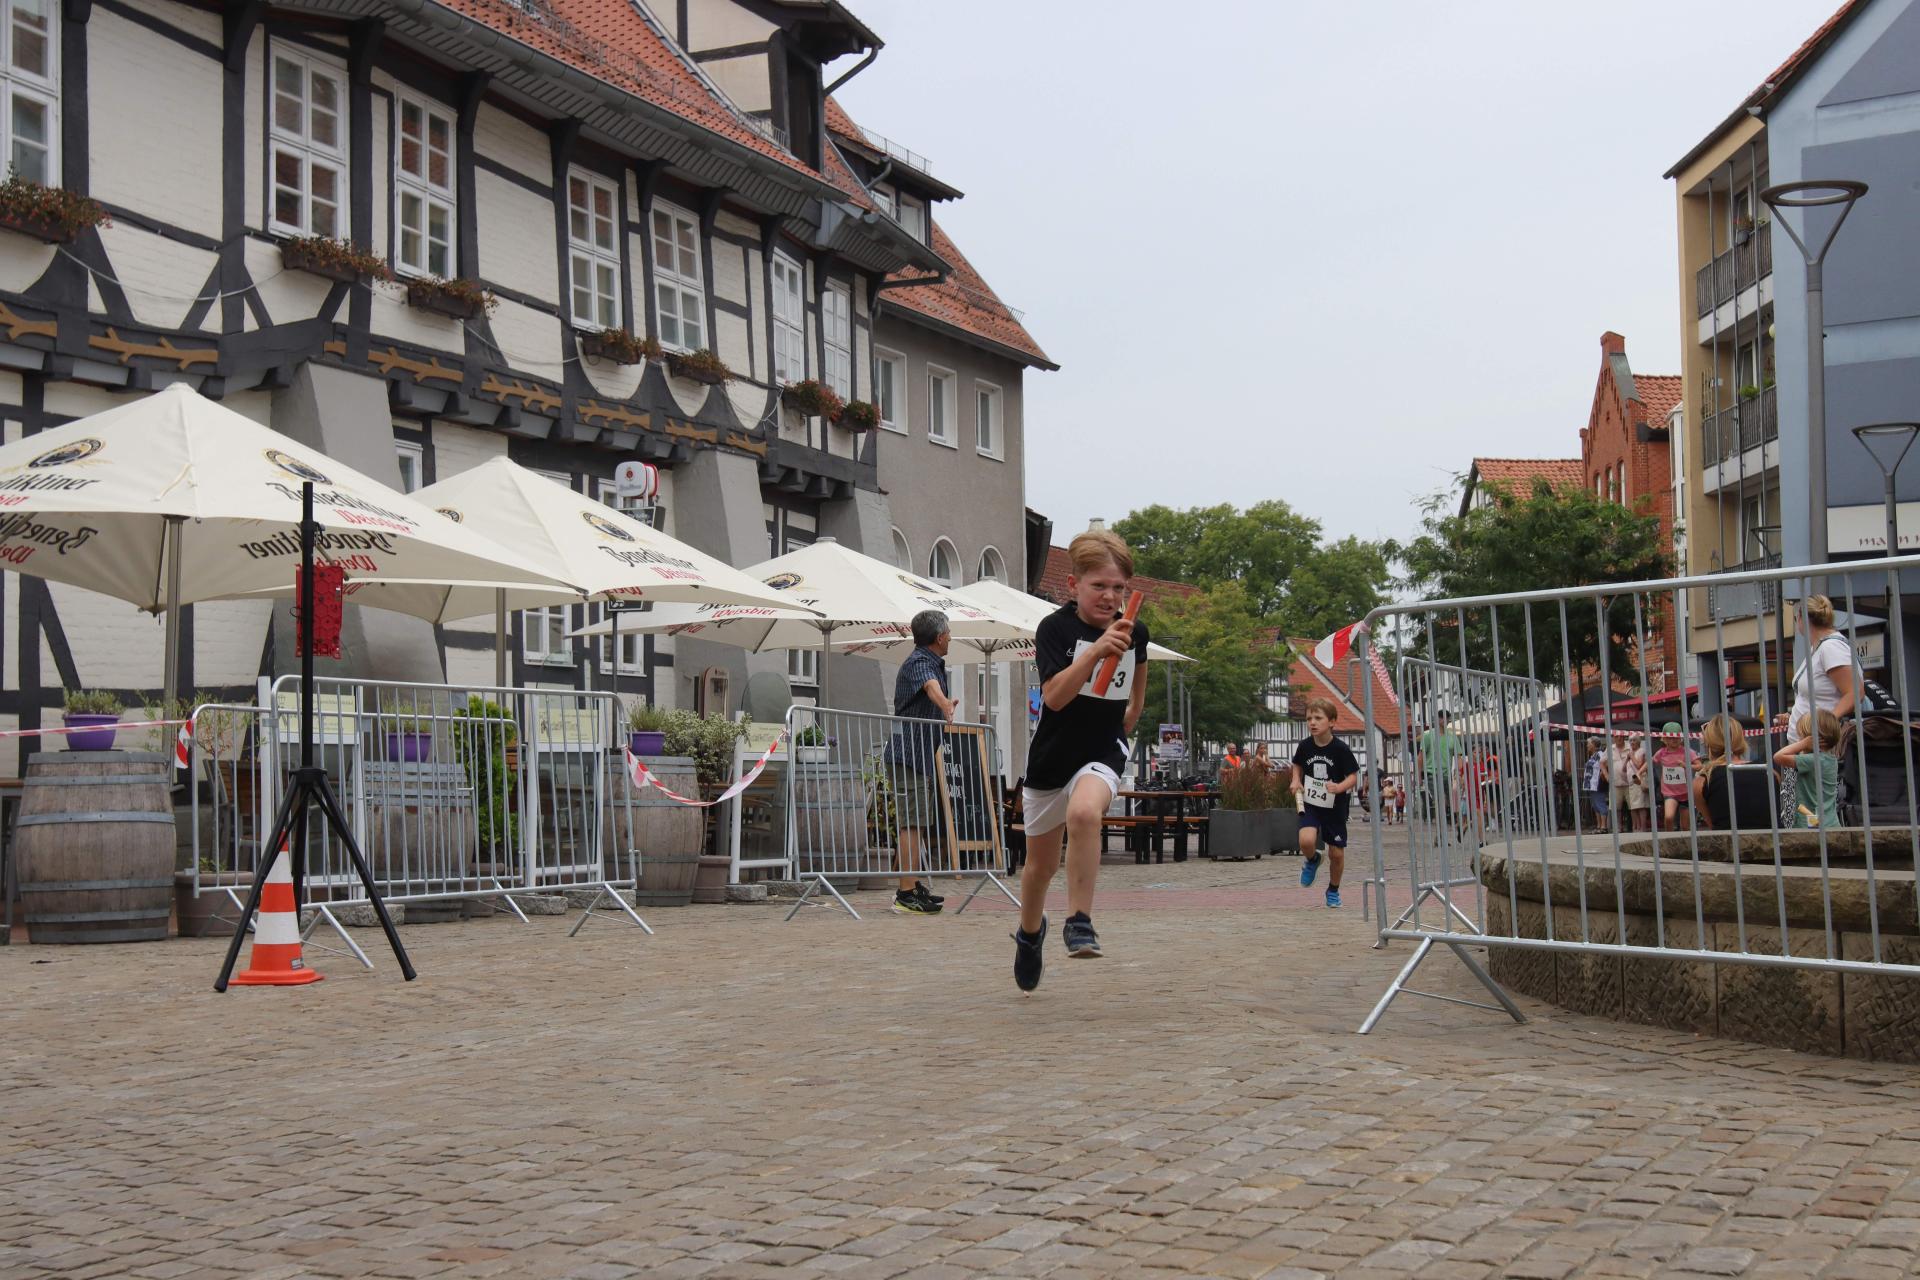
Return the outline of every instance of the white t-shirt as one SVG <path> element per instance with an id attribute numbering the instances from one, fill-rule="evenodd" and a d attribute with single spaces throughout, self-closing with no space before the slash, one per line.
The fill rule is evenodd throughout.
<path id="1" fill-rule="evenodd" d="M 1814 649 L 1807 662 L 1802 664 L 1795 674 L 1795 700 L 1789 713 L 1788 730 L 1792 733 L 1802 717 L 1814 709 L 1834 710 L 1842 696 L 1830 674 L 1832 670 L 1850 667 L 1852 660 L 1851 649 L 1844 637 L 1835 632 L 1824 638 Z M 1811 681 L 1811 696 L 1809 692 L 1809 677 Z"/>

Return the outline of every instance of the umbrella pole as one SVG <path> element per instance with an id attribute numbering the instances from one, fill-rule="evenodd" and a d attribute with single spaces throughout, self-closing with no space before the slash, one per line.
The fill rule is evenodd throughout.
<path id="1" fill-rule="evenodd" d="M 496 589 L 494 638 L 495 642 L 495 687 L 503 689 L 507 686 L 508 676 L 507 649 L 507 618 L 505 589 Z"/>
<path id="2" fill-rule="evenodd" d="M 819 678 L 819 705 L 825 707 L 830 706 L 829 665 L 832 625 L 821 626 L 821 644 Z"/>
<path id="3" fill-rule="evenodd" d="M 178 694 L 180 631 L 179 609 L 181 569 L 181 542 L 184 517 L 167 517 L 165 553 L 167 560 L 167 579 L 164 658 L 162 720 L 170 715 Z"/>

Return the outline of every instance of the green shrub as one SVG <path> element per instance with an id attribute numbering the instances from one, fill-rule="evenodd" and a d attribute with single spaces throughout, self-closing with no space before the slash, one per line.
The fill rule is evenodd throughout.
<path id="1" fill-rule="evenodd" d="M 463 720 L 471 723 L 456 726 L 454 737 L 455 754 L 475 791 L 477 831 L 481 845 L 501 853 L 517 848 L 518 821 L 510 806 L 514 783 L 506 752 L 517 741 L 517 727 L 506 709 L 478 695 L 470 695 L 466 707 L 453 710 L 456 722 Z"/>
<path id="2" fill-rule="evenodd" d="M 744 726 L 722 716 L 701 717 L 689 711 L 675 710 L 664 713 L 664 749 L 667 755 L 693 758 L 702 786 L 724 785 L 732 775 L 734 745 L 747 733 Z"/>
<path id="3" fill-rule="evenodd" d="M 70 714 L 119 715 L 124 711 L 124 705 L 118 696 L 110 691 L 102 690 L 64 690 L 64 711 Z"/>

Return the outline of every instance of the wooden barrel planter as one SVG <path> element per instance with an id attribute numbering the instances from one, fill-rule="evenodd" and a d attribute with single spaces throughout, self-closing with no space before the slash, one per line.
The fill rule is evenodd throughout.
<path id="1" fill-rule="evenodd" d="M 61 751 L 30 756 L 15 827 L 14 848 L 23 913 L 32 943 L 98 943 L 165 940 L 173 898 L 175 827 L 170 791 L 171 761 L 160 753 Z"/>
<path id="2" fill-rule="evenodd" d="M 603 828 L 604 848 L 610 852 L 609 863 L 618 873 L 631 874 L 630 847 L 640 858 L 636 906 L 685 907 L 691 901 L 705 835 L 705 810 L 677 803 L 652 787 L 636 791 L 622 779 L 624 760 L 615 756 L 608 761 L 608 801 Z M 683 796 L 699 797 L 699 783 L 694 760 L 683 757 L 644 757 L 649 769 L 661 785 Z"/>

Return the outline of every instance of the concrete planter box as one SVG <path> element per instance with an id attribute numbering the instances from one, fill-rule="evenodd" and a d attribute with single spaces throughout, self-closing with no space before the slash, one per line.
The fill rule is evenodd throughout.
<path id="1" fill-rule="evenodd" d="M 1239 811 L 1216 809 L 1209 814 L 1210 829 L 1209 852 L 1214 860 L 1257 858 L 1267 853 L 1269 848 L 1269 810 Z"/>
<path id="2" fill-rule="evenodd" d="M 1299 848 L 1299 813 L 1292 808 L 1270 810 L 1271 818 L 1269 833 L 1269 851 L 1275 854 L 1297 852 Z"/>

